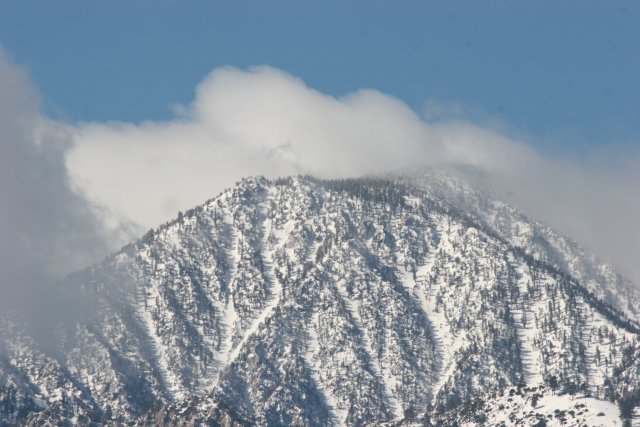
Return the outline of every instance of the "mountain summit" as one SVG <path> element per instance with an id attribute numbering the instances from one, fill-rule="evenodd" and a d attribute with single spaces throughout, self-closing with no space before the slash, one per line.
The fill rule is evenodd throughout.
<path id="1" fill-rule="evenodd" d="M 433 173 L 426 176 L 325 180 L 301 177 L 274 180 L 251 178 L 144 236 L 100 264 L 69 276 L 64 286 L 73 296 L 73 305 L 87 308 L 82 315 L 52 327 L 52 344 L 44 346 L 14 314 L 5 313 L 0 321 L 3 343 L 0 352 L 0 424 L 182 424 L 186 422 L 233 425 L 360 425 L 433 419 L 463 412 L 480 399 L 490 400 L 516 389 L 520 400 L 544 390 L 615 402 L 628 419 L 640 398 L 640 293 L 632 284 L 576 244 L 485 193 L 445 174 Z"/>

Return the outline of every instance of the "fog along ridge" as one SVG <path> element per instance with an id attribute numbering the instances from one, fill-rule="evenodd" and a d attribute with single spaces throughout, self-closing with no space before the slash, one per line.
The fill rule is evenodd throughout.
<path id="1" fill-rule="evenodd" d="M 184 214 L 91 269 L 74 274 L 66 283 L 80 301 L 90 304 L 92 315 L 57 328 L 54 348 L 39 346 L 13 316 L 2 316 L 3 344 L 0 360 L 0 420 L 5 423 L 129 423 L 148 424 L 196 422 L 245 425 L 359 425 L 405 419 L 462 407 L 465 402 L 518 384 L 530 387 L 557 382 L 558 389 L 588 393 L 597 398 L 617 401 L 628 416 L 638 399 L 639 293 L 613 270 L 568 240 L 482 192 L 440 173 L 422 177 L 324 181 L 303 177 L 274 180 L 250 178 L 201 206 Z"/>

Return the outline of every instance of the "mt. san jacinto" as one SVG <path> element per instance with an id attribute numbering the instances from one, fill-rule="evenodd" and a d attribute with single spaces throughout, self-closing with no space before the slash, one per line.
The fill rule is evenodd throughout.
<path id="1" fill-rule="evenodd" d="M 79 424 L 198 425 L 470 425 L 580 422 L 610 424 L 631 420 L 640 396 L 640 291 L 611 268 L 566 238 L 450 174 L 432 172 L 426 175 L 333 180 L 298 177 L 280 179 L 250 178 L 130 244 L 101 263 L 65 278 L 64 288 L 92 312 L 55 328 L 55 344 L 43 347 L 16 313 L 4 313 L 0 322 L 0 422 L 6 424 L 49 425 Z M 555 415 L 563 404 L 563 418 Z"/>

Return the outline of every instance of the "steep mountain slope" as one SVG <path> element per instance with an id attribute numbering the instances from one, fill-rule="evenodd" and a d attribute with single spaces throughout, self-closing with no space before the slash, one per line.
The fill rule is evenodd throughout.
<path id="1" fill-rule="evenodd" d="M 620 308 L 628 315 L 636 319 L 640 319 L 640 294 L 636 285 L 623 277 L 610 265 L 603 262 L 573 241 L 544 225 L 534 221 L 508 204 L 497 199 L 491 192 L 470 184 L 469 172 L 463 171 L 449 170 L 445 172 L 431 172 L 425 177 L 423 173 L 412 179 L 408 179 L 412 184 L 420 186 L 433 198 L 445 200 L 460 211 L 473 215 L 485 228 L 491 230 L 513 246 L 520 248 L 536 259 L 548 262 L 568 273 L 593 293 L 615 306 Z"/>
<path id="2" fill-rule="evenodd" d="M 426 177 L 322 181 L 306 177 L 275 180 L 249 179 L 154 231 L 97 266 L 71 276 L 65 286 L 74 293 L 74 306 L 88 307 L 81 316 L 54 326 L 52 343 L 44 347 L 16 317 L 3 315 L 1 329 L 5 338 L 0 357 L 0 419 L 7 423 L 114 422 L 157 424 L 160 419 L 170 423 L 185 418 L 265 425 L 356 425 L 397 420 L 409 415 L 455 408 L 474 397 L 519 384 L 534 386 L 555 381 L 563 388 L 625 402 L 632 408 L 637 401 L 639 352 L 638 292 L 613 271 L 567 240 L 481 192 L 441 174 Z"/>

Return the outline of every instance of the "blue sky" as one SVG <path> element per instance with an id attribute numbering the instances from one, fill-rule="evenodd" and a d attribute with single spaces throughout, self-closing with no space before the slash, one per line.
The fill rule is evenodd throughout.
<path id="1" fill-rule="evenodd" d="M 247 2 L 164 1 L 46 2 L 25 0 L 0 2 L 0 42 L 16 62 L 27 66 L 43 97 L 48 115 L 74 121 L 134 121 L 166 119 L 172 115 L 170 105 L 192 101 L 195 87 L 213 68 L 225 65 L 241 67 L 265 63 L 300 77 L 311 87 L 336 96 L 361 88 L 373 88 L 401 99 L 422 115 L 425 105 L 438 105 L 445 116 L 460 115 L 472 120 L 495 119 L 532 137 L 537 145 L 554 144 L 554 148 L 570 152 L 583 147 L 635 144 L 640 133 L 640 2 L 601 1 L 541 1 L 425 2 L 281 1 Z"/>

